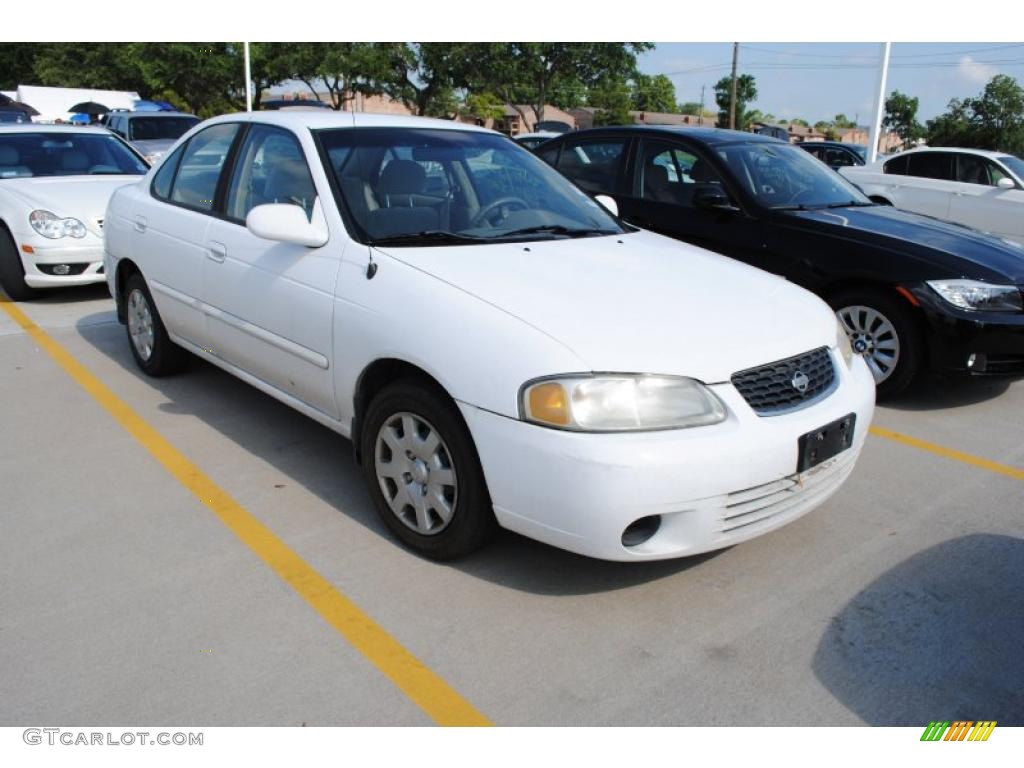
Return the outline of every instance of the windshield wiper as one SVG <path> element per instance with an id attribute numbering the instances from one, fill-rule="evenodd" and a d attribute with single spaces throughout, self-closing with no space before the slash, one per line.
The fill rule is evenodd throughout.
<path id="1" fill-rule="evenodd" d="M 830 204 L 824 207 L 830 209 L 848 207 L 864 207 L 877 205 L 875 203 L 869 202 L 851 200 L 851 201 Z"/>
<path id="2" fill-rule="evenodd" d="M 435 244 L 480 243 L 490 239 L 481 237 L 442 230 L 427 230 L 414 233 L 406 233 L 370 240 L 369 244 L 374 246 L 387 245 L 410 245 L 421 244 L 426 245 Z"/>
<path id="3" fill-rule="evenodd" d="M 569 237 L 581 237 L 595 235 L 610 235 L 618 233 L 614 230 L 595 228 L 573 228 L 562 225 L 539 225 L 509 231 L 490 239 L 498 240 L 513 237 L 525 236 L 533 234 L 544 234 L 561 235 Z"/>

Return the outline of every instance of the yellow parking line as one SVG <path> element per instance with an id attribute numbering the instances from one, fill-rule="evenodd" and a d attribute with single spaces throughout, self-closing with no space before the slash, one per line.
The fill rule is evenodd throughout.
<path id="1" fill-rule="evenodd" d="M 1013 467 L 942 446 L 880 427 L 876 426 L 870 426 L 870 433 L 950 459 L 1016 479 L 1024 481 L 1024 470 Z"/>
<path id="2" fill-rule="evenodd" d="M 322 576 L 198 468 L 80 363 L 61 345 L 40 328 L 7 298 L 0 294 L 0 307 L 45 350 L 66 373 L 87 392 L 176 479 L 217 516 L 220 521 L 286 582 L 331 626 L 398 687 L 402 692 L 439 725 L 473 726 L 492 725 L 488 719 Z"/>

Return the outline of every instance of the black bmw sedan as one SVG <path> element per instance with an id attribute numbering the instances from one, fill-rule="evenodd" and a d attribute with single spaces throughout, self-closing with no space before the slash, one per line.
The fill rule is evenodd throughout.
<path id="1" fill-rule="evenodd" d="M 624 221 L 707 248 L 783 276 L 828 300 L 847 329 L 854 349 L 866 357 L 882 397 L 902 391 L 922 370 L 975 374 L 1024 375 L 1024 247 L 962 226 L 872 203 L 852 184 L 801 149 L 769 137 L 715 129 L 632 126 L 584 130 L 550 140 L 536 153 L 589 193 L 612 196 Z M 709 286 L 709 290 L 728 290 L 728 286 Z"/>

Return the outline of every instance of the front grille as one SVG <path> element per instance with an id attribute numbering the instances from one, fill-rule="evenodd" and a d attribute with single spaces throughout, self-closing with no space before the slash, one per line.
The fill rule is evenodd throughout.
<path id="1" fill-rule="evenodd" d="M 835 373 L 831 356 L 826 346 L 807 353 L 736 373 L 732 377 L 731 381 L 753 410 L 760 415 L 774 415 L 799 408 L 827 395 L 835 385 Z M 807 384 L 802 392 L 797 384 Z"/>

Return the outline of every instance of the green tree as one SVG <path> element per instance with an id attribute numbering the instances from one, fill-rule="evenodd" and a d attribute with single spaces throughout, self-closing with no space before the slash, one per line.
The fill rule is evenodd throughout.
<path id="1" fill-rule="evenodd" d="M 358 94 L 372 94 L 382 92 L 376 81 L 382 74 L 386 67 L 384 50 L 372 43 L 304 43 L 288 44 L 279 61 L 279 66 L 290 71 L 290 77 L 302 81 L 318 100 L 324 101 L 336 110 L 340 110 Z"/>
<path id="2" fill-rule="evenodd" d="M 629 125 L 633 123 L 633 119 L 630 113 L 631 105 L 630 90 L 626 79 L 614 79 L 609 77 L 599 81 L 590 88 L 588 98 L 588 105 L 595 108 L 594 126 L 611 125 Z"/>
<path id="3" fill-rule="evenodd" d="M 497 96 L 488 92 L 481 93 L 468 93 L 459 111 L 464 116 L 478 118 L 482 120 L 498 120 L 503 118 L 505 114 L 505 105 Z"/>
<path id="4" fill-rule="evenodd" d="M 1024 91 L 1014 78 L 1006 75 L 996 75 L 986 86 L 983 92 L 977 97 L 951 100 L 946 113 L 928 122 L 926 135 L 929 144 L 935 146 L 961 146 L 1002 151 L 1017 155 L 1024 154 Z"/>
<path id="5" fill-rule="evenodd" d="M 476 82 L 475 71 L 480 64 L 480 57 L 489 50 L 488 44 L 466 43 L 425 42 L 421 43 L 383 43 L 376 46 L 383 58 L 377 75 L 371 78 L 380 90 L 403 104 L 418 116 L 453 117 L 459 108 L 456 91 L 467 88 L 471 81 Z"/>
<path id="6" fill-rule="evenodd" d="M 804 127 L 811 127 L 808 121 L 804 119 L 800 118 L 794 118 L 788 121 L 790 124 L 803 126 Z M 782 122 L 787 122 L 786 120 Z"/>
<path id="7" fill-rule="evenodd" d="M 289 79 L 297 79 L 295 68 L 295 52 L 297 48 L 316 44 L 304 43 L 250 43 L 250 68 L 253 90 L 253 110 L 260 110 L 263 92 Z"/>
<path id="8" fill-rule="evenodd" d="M 133 58 L 131 44 L 116 43 L 93 43 L 86 45 L 79 43 L 48 43 L 40 46 L 34 61 L 34 83 L 46 86 L 138 91 L 145 96 L 147 89 L 140 63 Z"/>
<path id="9" fill-rule="evenodd" d="M 19 43 L 8 42 L 0 44 L 0 90 L 15 90 L 19 84 L 29 85 L 39 83 L 35 74 L 35 62 L 41 47 L 36 43 Z"/>
<path id="10" fill-rule="evenodd" d="M 919 102 L 918 97 L 910 97 L 898 91 L 893 91 L 885 102 L 885 115 L 883 119 L 883 126 L 887 129 L 896 133 L 901 138 L 904 147 L 923 135 L 923 128 L 916 118 Z"/>
<path id="11" fill-rule="evenodd" d="M 183 42 L 179 43 L 128 43 L 128 55 L 140 68 L 144 85 L 152 98 L 167 99 L 202 117 L 207 117 L 244 108 L 244 69 L 241 45 L 237 43 Z"/>
<path id="12" fill-rule="evenodd" d="M 836 128 L 853 128 L 857 127 L 856 121 L 849 119 L 845 114 L 841 113 L 835 116 L 831 124 Z"/>
<path id="13" fill-rule="evenodd" d="M 653 76 L 638 73 L 633 77 L 632 100 L 633 109 L 641 111 L 670 113 L 676 110 L 676 97 L 674 85 L 666 75 L 661 74 Z"/>
<path id="14" fill-rule="evenodd" d="M 736 127 L 740 128 L 748 123 L 747 116 L 747 105 L 757 99 L 757 90 L 754 76 L 747 74 L 737 75 L 736 104 Z M 718 118 L 718 127 L 728 128 L 729 124 L 732 79 L 731 76 L 725 76 L 716 83 L 714 87 L 716 103 L 719 107 Z"/>

